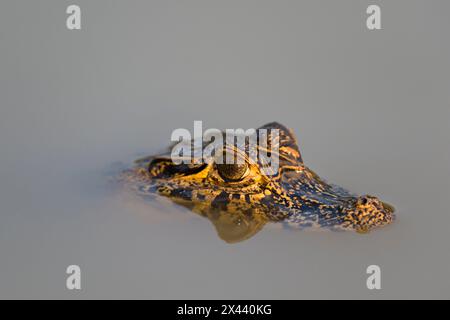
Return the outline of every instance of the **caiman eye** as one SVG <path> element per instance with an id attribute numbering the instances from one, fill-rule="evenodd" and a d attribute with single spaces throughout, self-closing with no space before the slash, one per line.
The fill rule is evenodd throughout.
<path id="1" fill-rule="evenodd" d="M 248 165 L 246 164 L 216 164 L 217 170 L 219 174 L 225 181 L 230 182 L 235 182 L 240 180 L 245 177 L 246 174 L 248 170 Z"/>

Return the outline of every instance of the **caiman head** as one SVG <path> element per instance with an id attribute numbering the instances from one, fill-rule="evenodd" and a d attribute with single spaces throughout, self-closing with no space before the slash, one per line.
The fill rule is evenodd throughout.
<path id="1" fill-rule="evenodd" d="M 314 227 L 335 230 L 352 230 L 363 233 L 375 228 L 390 224 L 394 219 L 394 208 L 371 195 L 356 196 L 337 186 L 327 183 L 304 164 L 295 138 L 292 132 L 278 123 L 270 123 L 256 130 L 264 130 L 278 129 L 279 136 L 276 140 L 279 160 L 278 170 L 269 175 L 263 172 L 261 162 L 251 160 L 245 152 L 236 154 L 244 160 L 234 164 L 223 164 L 214 162 L 194 164 L 175 164 L 169 155 L 153 156 L 138 160 L 135 167 L 123 173 L 123 178 L 134 191 L 144 196 L 158 194 L 168 197 L 176 203 L 189 208 L 195 212 L 210 219 L 215 226 L 221 238 L 229 242 L 238 242 L 253 236 L 269 221 L 279 222 L 286 226 L 300 229 Z"/>

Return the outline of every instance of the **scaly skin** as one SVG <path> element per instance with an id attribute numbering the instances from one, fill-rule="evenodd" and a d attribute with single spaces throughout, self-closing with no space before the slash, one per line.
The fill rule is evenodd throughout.
<path id="1" fill-rule="evenodd" d="M 237 180 L 230 181 L 222 177 L 216 164 L 209 164 L 175 165 L 168 156 L 156 156 L 138 160 L 135 167 L 123 172 L 121 177 L 128 187 L 143 196 L 163 195 L 203 216 L 209 218 L 216 227 L 220 236 L 228 242 L 238 242 L 253 236 L 268 222 L 280 222 L 285 226 L 303 229 L 313 227 L 335 230 L 353 230 L 364 234 L 372 229 L 390 224 L 394 219 L 394 208 L 375 197 L 367 195 L 355 196 L 342 188 L 327 183 L 311 170 L 304 165 L 294 136 L 291 131 L 277 123 L 271 123 L 259 128 L 270 129 L 279 129 L 279 168 L 277 174 L 270 176 L 260 173 L 260 163 L 247 163 L 247 171 L 245 176 Z"/>

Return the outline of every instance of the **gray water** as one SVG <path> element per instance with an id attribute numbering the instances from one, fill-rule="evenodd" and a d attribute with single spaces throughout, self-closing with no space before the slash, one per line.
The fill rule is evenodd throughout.
<path id="1" fill-rule="evenodd" d="M 449 258 L 450 124 L 449 1 L 377 1 L 382 7 L 382 31 L 368 31 L 365 26 L 367 1 L 205 1 L 79 1 L 82 11 L 82 30 L 68 31 L 65 26 L 67 1 L 6 1 L 0 5 L 0 298 L 324 298 L 450 298 Z M 105 181 L 115 162 L 126 162 L 140 155 L 155 153 L 166 147 L 174 128 L 193 129 L 193 120 L 202 120 L 207 128 L 252 128 L 274 120 L 294 129 L 306 164 L 324 177 L 355 192 L 374 194 L 397 207 L 398 222 L 366 235 L 347 233 L 282 231 L 269 226 L 247 241 L 230 245 L 220 239 L 210 222 L 188 211 L 164 205 L 154 206 L 123 195 Z M 74 263 L 82 269 L 82 291 L 66 290 L 66 268 Z M 366 267 L 373 264 L 382 267 L 382 289 L 371 291 L 366 288 Z"/>

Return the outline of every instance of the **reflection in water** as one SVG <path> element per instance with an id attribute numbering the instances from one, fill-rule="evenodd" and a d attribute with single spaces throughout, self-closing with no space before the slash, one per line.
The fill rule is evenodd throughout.
<path id="1" fill-rule="evenodd" d="M 133 212 L 144 218 L 147 221 L 151 223 L 159 223 L 164 221 L 168 221 L 184 219 L 191 219 L 192 215 L 179 214 L 178 209 L 191 211 L 204 218 L 208 219 L 214 226 L 220 239 L 228 243 L 236 243 L 247 240 L 257 234 L 270 220 L 262 213 L 250 210 L 245 212 L 232 212 L 215 209 L 204 210 L 197 207 L 193 207 L 190 203 L 177 201 L 175 206 L 165 198 L 157 195 L 148 195 L 144 197 L 139 197 L 132 193 L 127 192 L 121 195 L 120 201 L 130 206 Z"/>
<path id="2" fill-rule="evenodd" d="M 219 237 L 223 240 L 229 243 L 237 243 L 249 239 L 261 230 L 268 221 L 268 220 L 264 215 L 250 211 L 245 213 L 239 212 L 232 213 L 225 211 L 210 211 L 204 216 L 210 220 L 216 229 Z"/>

